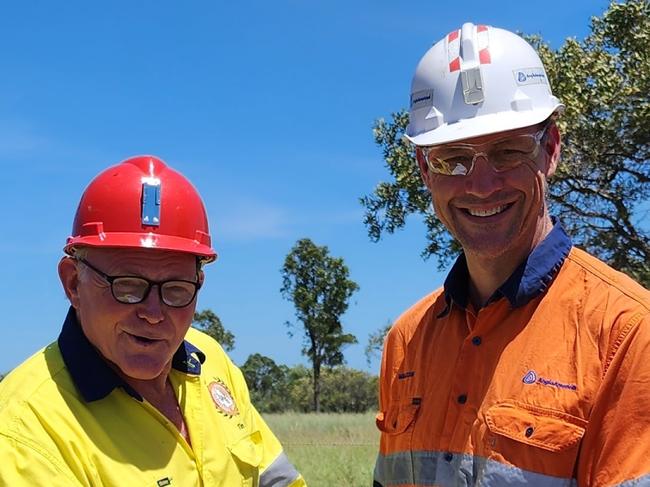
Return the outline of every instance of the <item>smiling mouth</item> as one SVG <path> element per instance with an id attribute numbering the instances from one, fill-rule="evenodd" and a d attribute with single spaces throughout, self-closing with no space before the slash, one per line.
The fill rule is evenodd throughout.
<path id="1" fill-rule="evenodd" d="M 492 208 L 488 209 L 466 208 L 462 208 L 463 212 L 472 216 L 477 217 L 483 218 L 493 216 L 501 213 L 511 207 L 513 203 L 502 205 Z"/>

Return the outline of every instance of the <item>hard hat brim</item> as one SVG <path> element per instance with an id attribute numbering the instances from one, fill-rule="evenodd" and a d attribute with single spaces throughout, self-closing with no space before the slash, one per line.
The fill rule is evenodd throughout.
<path id="1" fill-rule="evenodd" d="M 444 144 L 496 133 L 509 131 L 535 125 L 544 121 L 554 113 L 564 110 L 564 104 L 558 103 L 552 109 L 534 110 L 523 112 L 498 112 L 461 120 L 453 123 L 444 124 L 433 130 L 413 136 L 405 134 L 406 139 L 418 146 L 430 146 Z"/>
<path id="2" fill-rule="evenodd" d="M 192 254 L 200 258 L 206 263 L 216 260 L 217 255 L 211 247 L 194 240 L 190 240 L 185 238 L 153 233 L 145 233 L 139 234 L 113 232 L 100 235 L 81 236 L 75 237 L 69 237 L 64 249 L 65 254 L 73 255 L 76 247 L 139 249 L 164 250 Z"/>

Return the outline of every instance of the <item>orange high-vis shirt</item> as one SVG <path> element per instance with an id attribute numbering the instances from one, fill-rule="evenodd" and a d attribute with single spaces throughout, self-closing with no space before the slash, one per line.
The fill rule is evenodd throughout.
<path id="1" fill-rule="evenodd" d="M 401 316 L 386 338 L 380 381 L 380 409 L 376 422 L 381 432 L 380 449 L 374 473 L 375 487 L 410 486 L 612 486 L 650 486 L 650 292 L 629 278 L 574 246 L 558 224 L 485 306 L 475 313 L 466 301 L 467 267 L 461 255 L 443 288 L 426 297 Z"/>

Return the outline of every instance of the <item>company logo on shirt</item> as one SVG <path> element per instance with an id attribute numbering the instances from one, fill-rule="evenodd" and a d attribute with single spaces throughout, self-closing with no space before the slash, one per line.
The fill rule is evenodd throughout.
<path id="1" fill-rule="evenodd" d="M 219 412 L 229 417 L 232 417 L 239 414 L 236 404 L 231 393 L 225 383 L 219 379 L 208 384 L 208 388 L 211 396 Z"/>
<path id="2" fill-rule="evenodd" d="M 536 373 L 531 370 L 526 373 L 522 380 L 525 384 L 533 384 L 536 382 L 537 378 Z"/>
<path id="3" fill-rule="evenodd" d="M 564 383 L 554 380 L 538 376 L 534 370 L 529 370 L 522 379 L 522 382 L 529 385 L 536 384 L 544 385 L 553 387 L 561 389 L 573 390 L 573 391 L 577 390 L 577 385 Z"/>
<path id="4" fill-rule="evenodd" d="M 171 486 L 172 484 L 171 478 L 167 477 L 166 477 L 157 481 L 157 486 L 160 487 L 164 487 Z"/>

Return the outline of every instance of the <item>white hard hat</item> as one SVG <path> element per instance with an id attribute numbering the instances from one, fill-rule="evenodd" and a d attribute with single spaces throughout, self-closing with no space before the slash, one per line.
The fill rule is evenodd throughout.
<path id="1" fill-rule="evenodd" d="M 406 132 L 406 138 L 418 146 L 435 145 L 534 125 L 543 121 L 556 112 L 563 110 L 564 106 L 551 92 L 549 82 L 541 60 L 533 48 L 521 37 L 508 31 L 490 26 L 465 23 L 461 29 L 451 32 L 431 48 L 419 62 L 411 86 L 409 122 Z"/>

